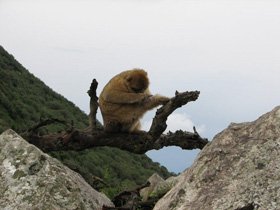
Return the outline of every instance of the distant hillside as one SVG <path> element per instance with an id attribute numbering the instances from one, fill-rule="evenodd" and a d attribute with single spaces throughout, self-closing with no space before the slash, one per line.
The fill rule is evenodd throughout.
<path id="1" fill-rule="evenodd" d="M 18 62 L 0 45 L 0 133 L 9 128 L 13 129 L 19 133 L 37 123 L 42 119 L 55 118 L 66 121 L 70 124 L 71 120 L 73 120 L 75 127 L 83 129 L 87 127 L 88 123 L 88 119 L 87 115 L 72 103 L 62 96 L 56 93 L 40 80 L 30 73 Z M 111 196 L 118 190 L 123 190 L 127 188 L 133 188 L 140 184 L 144 183 L 152 174 L 156 172 L 166 179 L 170 174 L 165 167 L 159 165 L 159 163 L 155 163 L 145 155 L 137 155 L 114 148 L 103 147 L 86 150 L 81 152 L 67 151 L 55 152 L 49 153 L 53 156 L 59 159 L 67 165 L 74 168 L 83 175 L 86 180 L 91 182 L 91 175 L 97 176 L 105 180 L 108 185 L 104 192 Z M 63 125 L 54 125 L 46 129 L 42 129 L 41 134 L 48 132 L 55 132 L 66 129 Z"/>
<path id="2" fill-rule="evenodd" d="M 39 79 L 30 73 L 18 62 L 0 46 L 0 101 L 0 133 L 9 127 L 19 132 L 26 129 L 39 122 L 40 118 L 46 119 L 51 118 L 60 118 L 67 121 L 70 123 L 72 119 L 76 127 L 81 128 L 86 127 L 88 120 L 86 114 L 84 113 L 77 107 L 74 104 L 55 92 L 47 86 Z"/>

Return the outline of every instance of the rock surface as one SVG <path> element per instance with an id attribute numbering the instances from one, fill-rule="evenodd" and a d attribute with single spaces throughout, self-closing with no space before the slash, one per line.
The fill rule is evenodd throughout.
<path id="1" fill-rule="evenodd" d="M 147 181 L 151 182 L 150 183 L 150 186 L 142 189 L 140 192 L 140 195 L 144 198 L 142 199 L 143 201 L 147 200 L 147 198 L 151 196 L 153 192 L 153 191 L 157 185 L 164 182 L 165 180 L 156 173 L 152 175 Z"/>
<path id="2" fill-rule="evenodd" d="M 180 210 L 239 210 L 243 209 L 252 210 L 273 210 L 280 209 L 280 111 L 280 107 L 276 107 L 274 110 L 264 115 L 254 122 L 247 122 L 238 124 L 233 123 L 226 129 L 220 133 L 208 144 L 203 148 L 190 168 L 186 170 L 178 176 L 178 183 L 161 199 L 157 203 L 154 210 L 169 210 L 173 209 Z"/>
<path id="3" fill-rule="evenodd" d="M 166 180 L 165 180 L 156 173 L 155 173 L 146 181 L 149 181 L 151 183 L 149 187 L 143 188 L 140 192 L 141 197 L 143 197 L 142 201 L 146 201 L 149 198 L 160 198 L 168 192 L 177 182 L 177 177 L 171 176 L 173 177 L 170 177 Z"/>
<path id="4" fill-rule="evenodd" d="M 50 210 L 55 209 L 63 209 L 67 210 L 82 209 L 96 209 L 100 210 L 103 204 L 109 206 L 113 206 L 110 200 L 103 194 L 96 191 L 89 186 L 80 175 L 66 167 L 57 160 L 42 152 L 36 147 L 28 143 L 12 130 L 8 130 L 0 135 L 0 209 L 8 210 L 15 209 L 24 209 L 33 210 L 46 209 Z"/>
<path id="5" fill-rule="evenodd" d="M 178 178 L 174 176 L 172 176 L 170 177 L 163 182 L 160 183 L 156 185 L 153 191 L 152 192 L 153 195 L 155 195 L 155 197 L 161 197 L 166 194 L 169 190 L 173 188 L 178 181 L 177 180 Z"/>

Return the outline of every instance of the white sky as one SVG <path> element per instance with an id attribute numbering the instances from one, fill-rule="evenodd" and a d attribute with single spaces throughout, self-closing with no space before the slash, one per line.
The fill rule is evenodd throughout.
<path id="1" fill-rule="evenodd" d="M 87 91 L 93 78 L 99 81 L 99 93 L 110 78 L 122 71 L 137 67 L 145 69 L 149 75 L 151 83 L 151 92 L 173 97 L 175 90 L 182 91 L 200 90 L 201 94 L 198 100 L 178 109 L 168 122 L 168 129 L 173 130 L 179 129 L 190 130 L 194 124 L 199 130 L 201 135 L 210 139 L 225 128 L 232 122 L 252 121 L 280 104 L 280 1 L 260 0 L 251 1 L 245 0 L 139 0 L 0 0 L 0 44 L 34 75 L 38 77 L 54 90 L 73 102 L 87 113 L 89 112 Z M 183 151 L 179 148 L 172 147 L 147 153 L 152 159 L 164 165 L 171 171 L 180 172 L 190 166 L 198 151 Z M 155 113 L 151 112 L 142 120 L 145 128 Z"/>

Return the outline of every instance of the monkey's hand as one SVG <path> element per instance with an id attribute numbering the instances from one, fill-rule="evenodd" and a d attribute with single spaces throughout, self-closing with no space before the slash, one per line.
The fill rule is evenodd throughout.
<path id="1" fill-rule="evenodd" d="M 150 96 L 146 96 L 146 98 L 142 101 L 141 105 L 145 107 L 144 109 L 149 110 L 150 110 L 160 105 L 164 105 L 170 101 L 171 100 L 167 97 L 159 95 L 148 95 Z"/>

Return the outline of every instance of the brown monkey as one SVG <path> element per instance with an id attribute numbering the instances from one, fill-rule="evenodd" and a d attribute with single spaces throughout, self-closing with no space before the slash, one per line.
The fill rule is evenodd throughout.
<path id="1" fill-rule="evenodd" d="M 149 80 L 145 71 L 141 69 L 133 69 L 121 73 L 112 78 L 104 88 L 99 98 L 99 104 L 103 118 L 105 131 L 110 132 L 116 132 L 120 131 L 127 132 L 136 132 L 140 130 L 141 126 L 140 120 L 147 111 L 152 109 L 160 105 L 166 104 L 170 99 L 166 97 L 158 95 L 153 96 L 150 92 L 148 88 L 149 84 Z"/>

